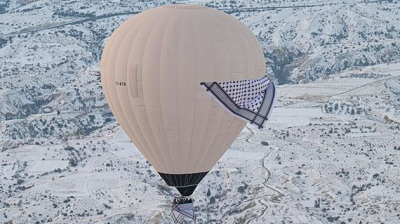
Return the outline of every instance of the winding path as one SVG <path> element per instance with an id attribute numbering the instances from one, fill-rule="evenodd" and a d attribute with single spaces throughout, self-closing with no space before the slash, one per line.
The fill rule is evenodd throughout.
<path id="1" fill-rule="evenodd" d="M 241 204 L 252 201 L 257 200 L 257 203 L 262 204 L 264 208 L 262 210 L 261 214 L 257 216 L 255 216 L 249 219 L 244 222 L 247 224 L 256 219 L 263 216 L 265 214 L 269 207 L 267 204 L 262 203 L 261 199 L 271 195 L 264 195 L 262 196 L 256 197 L 249 199 L 243 201 L 237 205 L 236 204 L 236 208 Z M 268 175 L 266 179 L 263 183 L 264 186 L 269 189 L 277 193 L 278 195 L 277 197 L 279 198 L 283 196 L 284 196 L 284 194 L 268 185 L 267 183 L 270 178 L 271 174 L 269 170 L 266 166 L 265 160 L 271 153 L 275 151 L 275 149 L 273 149 L 265 155 L 263 157 L 261 160 L 262 162 L 262 168 L 266 170 L 267 175 Z M 246 128 L 251 132 L 249 136 L 246 138 L 246 142 L 250 143 L 251 144 L 257 144 L 259 143 L 252 142 L 251 139 L 255 134 L 255 132 L 250 128 L 246 126 L 245 128 Z"/>

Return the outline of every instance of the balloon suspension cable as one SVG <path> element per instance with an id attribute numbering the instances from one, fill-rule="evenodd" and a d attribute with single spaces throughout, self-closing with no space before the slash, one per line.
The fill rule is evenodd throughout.
<path id="1" fill-rule="evenodd" d="M 180 223 L 181 220 L 185 217 L 192 219 L 196 224 L 196 218 L 194 214 L 193 207 L 193 201 L 190 197 L 186 196 L 182 196 L 180 197 L 174 198 L 173 203 L 171 207 L 172 213 L 172 217 L 175 223 L 175 224 Z"/>

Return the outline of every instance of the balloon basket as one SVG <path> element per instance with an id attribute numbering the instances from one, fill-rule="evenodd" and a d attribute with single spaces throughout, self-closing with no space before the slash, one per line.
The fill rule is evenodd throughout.
<path id="1" fill-rule="evenodd" d="M 172 217 L 175 223 L 175 224 L 180 223 L 181 220 L 186 217 L 192 219 L 196 224 L 196 218 L 194 214 L 193 207 L 193 200 L 189 197 L 182 196 L 180 197 L 174 198 L 173 203 L 171 207 L 172 213 Z"/>

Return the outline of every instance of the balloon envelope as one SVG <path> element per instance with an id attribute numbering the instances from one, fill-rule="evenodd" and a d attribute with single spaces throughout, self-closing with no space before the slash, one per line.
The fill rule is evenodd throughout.
<path id="1" fill-rule="evenodd" d="M 243 129 L 245 122 L 233 116 L 223 108 L 200 86 L 200 82 L 235 81 L 261 78 L 265 76 L 265 63 L 262 49 L 254 35 L 246 26 L 233 17 L 217 10 L 197 5 L 176 5 L 163 6 L 146 11 L 132 17 L 122 24 L 112 35 L 107 42 L 101 60 L 101 79 L 104 93 L 111 109 L 122 128 L 147 159 L 169 185 L 177 187 L 182 195 L 190 195 L 200 181 L 215 164 Z"/>

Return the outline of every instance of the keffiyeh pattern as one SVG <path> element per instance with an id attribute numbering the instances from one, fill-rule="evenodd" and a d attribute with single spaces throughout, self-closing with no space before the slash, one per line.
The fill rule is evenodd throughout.
<path id="1" fill-rule="evenodd" d="M 260 129 L 262 129 L 266 120 L 268 120 L 273 108 L 276 97 L 276 92 L 275 85 L 270 81 L 268 77 L 262 77 L 264 78 L 250 80 L 219 82 L 202 82 L 201 84 L 211 95 L 214 99 L 235 116 L 248 122 Z"/>

